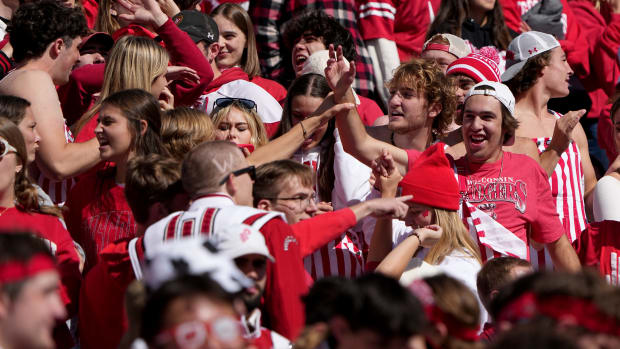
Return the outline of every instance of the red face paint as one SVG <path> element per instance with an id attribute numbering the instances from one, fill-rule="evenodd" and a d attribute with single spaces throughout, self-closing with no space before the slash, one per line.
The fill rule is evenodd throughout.
<path id="1" fill-rule="evenodd" d="M 422 212 L 422 216 L 426 218 L 426 216 L 427 218 L 429 214 L 429 210 L 425 210 Z"/>

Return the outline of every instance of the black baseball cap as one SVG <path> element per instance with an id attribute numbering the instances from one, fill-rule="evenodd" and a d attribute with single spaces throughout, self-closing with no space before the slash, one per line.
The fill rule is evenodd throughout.
<path id="1" fill-rule="evenodd" d="M 219 41 L 219 31 L 216 23 L 211 17 L 196 10 L 183 10 L 172 18 L 175 24 L 182 30 L 186 32 L 195 43 L 202 41 L 204 41 L 209 44 Z"/>

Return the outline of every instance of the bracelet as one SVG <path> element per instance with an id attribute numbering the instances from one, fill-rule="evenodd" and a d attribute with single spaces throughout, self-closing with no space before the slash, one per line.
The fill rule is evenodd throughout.
<path id="1" fill-rule="evenodd" d="M 419 247 L 421 247 L 422 246 L 421 241 L 421 239 L 418 232 L 415 230 L 413 230 L 411 234 L 412 235 L 416 237 L 417 237 L 417 238 L 419 242 Z"/>
<path id="2" fill-rule="evenodd" d="M 304 140 L 307 139 L 307 131 L 304 126 L 303 124 L 303 120 L 298 123 L 302 126 L 301 127 L 303 132 L 303 138 Z"/>

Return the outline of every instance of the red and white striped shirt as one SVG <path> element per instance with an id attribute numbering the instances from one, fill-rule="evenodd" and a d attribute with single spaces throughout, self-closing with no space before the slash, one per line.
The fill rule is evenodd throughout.
<path id="1" fill-rule="evenodd" d="M 31 166 L 32 172 L 32 178 L 36 179 L 37 183 L 50 197 L 54 204 L 62 206 L 67 199 L 68 193 L 75 183 L 74 178 L 68 178 L 61 181 L 54 181 L 43 174 L 36 165 Z M 73 143 L 75 140 L 71 131 L 67 125 L 65 119 L 64 130 L 66 143 Z"/>
<path id="2" fill-rule="evenodd" d="M 549 178 L 549 182 L 558 215 L 563 224 L 565 232 L 570 241 L 572 242 L 579 238 L 581 233 L 587 226 L 584 199 L 585 185 L 580 152 L 576 143 L 572 140 L 568 147 L 562 154 L 555 168 L 554 172 Z M 550 256 L 546 249 L 539 251 L 532 248 L 530 252 L 532 256 L 538 256 L 538 258 L 532 258 L 532 262 L 535 267 L 539 269 L 551 269 L 552 267 Z M 533 138 L 536 143 L 540 153 L 546 150 L 551 141 L 551 137 Z M 558 119 L 563 116 L 555 111 L 549 111 Z"/>

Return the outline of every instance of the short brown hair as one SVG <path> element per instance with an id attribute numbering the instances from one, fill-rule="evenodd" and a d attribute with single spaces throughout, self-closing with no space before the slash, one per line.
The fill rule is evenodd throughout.
<path id="1" fill-rule="evenodd" d="M 522 68 L 513 78 L 505 82 L 504 82 L 511 90 L 515 97 L 530 89 L 531 87 L 535 85 L 538 80 L 540 74 L 545 67 L 549 65 L 551 55 L 551 51 L 546 51 L 527 60 L 526 64 Z"/>
<path id="2" fill-rule="evenodd" d="M 172 199 L 176 194 L 184 192 L 180 181 L 181 175 L 180 162 L 172 158 L 153 153 L 143 156 L 136 156 L 128 161 L 125 188 L 125 196 L 133 214 L 135 221 L 139 223 L 147 223 L 149 216 L 149 209 L 154 203 L 159 202 L 164 203 Z"/>
<path id="3" fill-rule="evenodd" d="M 454 86 L 452 81 L 446 77 L 437 63 L 433 60 L 427 60 L 418 58 L 414 58 L 409 61 L 400 65 L 395 71 L 392 79 L 386 83 L 386 87 L 391 90 L 396 88 L 403 87 L 410 88 L 417 92 L 423 92 L 429 106 L 438 102 L 442 109 L 433 121 L 432 129 L 438 134 L 442 134 L 446 131 L 452 120 L 457 105 Z"/>
<path id="4" fill-rule="evenodd" d="M 491 300 L 490 295 L 493 290 L 498 290 L 510 283 L 513 279 L 510 273 L 513 268 L 518 267 L 531 267 L 531 265 L 528 261 L 514 257 L 506 256 L 491 259 L 484 264 L 478 273 L 476 282 L 477 284 L 478 294 L 481 301 L 486 308 L 488 308 Z"/>
<path id="5" fill-rule="evenodd" d="M 161 135 L 163 144 L 172 156 L 181 161 L 187 153 L 194 147 L 203 142 L 213 140 L 214 136 L 214 126 L 209 116 L 205 112 L 187 107 L 178 107 L 162 114 L 161 127 Z"/>
<path id="6" fill-rule="evenodd" d="M 311 169 L 307 166 L 291 160 L 278 160 L 259 166 L 256 170 L 256 179 L 253 188 L 254 206 L 256 206 L 261 199 L 277 197 L 282 189 L 282 183 L 289 177 L 297 176 L 303 186 L 311 187 L 314 183 L 314 177 Z"/>

